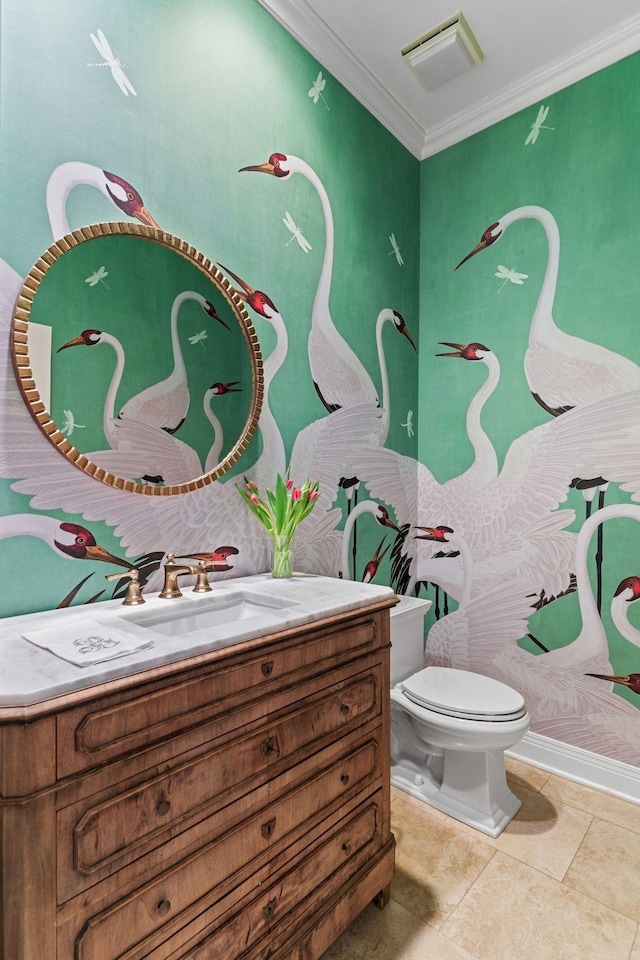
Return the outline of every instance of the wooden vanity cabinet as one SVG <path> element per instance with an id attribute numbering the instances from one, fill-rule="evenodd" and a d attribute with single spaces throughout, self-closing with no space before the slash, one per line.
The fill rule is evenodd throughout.
<path id="1" fill-rule="evenodd" d="M 74 692 L 28 707 L 0 708 L 0 939 L 2 960 L 313 960 L 320 956 L 372 898 L 384 905 L 394 867 L 394 841 L 390 829 L 389 766 L 389 610 L 394 598 L 344 614 Z"/>

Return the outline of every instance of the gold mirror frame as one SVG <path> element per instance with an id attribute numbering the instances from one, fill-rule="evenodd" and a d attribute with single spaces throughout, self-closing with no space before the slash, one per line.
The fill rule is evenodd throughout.
<path id="1" fill-rule="evenodd" d="M 215 481 L 232 467 L 246 449 L 256 429 L 262 403 L 264 383 L 262 358 L 255 330 L 241 299 L 214 263 L 184 241 L 157 228 L 126 222 L 111 222 L 91 225 L 72 232 L 52 244 L 31 268 L 18 298 L 13 317 L 11 344 L 12 360 L 17 381 L 30 413 L 47 438 L 59 452 L 75 466 L 102 483 L 127 492 L 156 496 L 177 495 L 200 489 Z M 252 389 L 249 411 L 243 431 L 231 450 L 215 468 L 187 482 L 164 486 L 142 483 L 114 475 L 90 460 L 69 441 L 45 407 L 35 382 L 29 352 L 29 327 L 33 304 L 41 284 L 52 266 L 72 248 L 96 238 L 116 235 L 142 238 L 169 249 L 194 264 L 210 281 L 228 303 L 241 329 L 250 357 Z"/>

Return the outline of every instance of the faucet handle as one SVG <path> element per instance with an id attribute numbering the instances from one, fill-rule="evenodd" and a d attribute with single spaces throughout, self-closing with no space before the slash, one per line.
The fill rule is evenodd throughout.
<path id="1" fill-rule="evenodd" d="M 123 605 L 137 605 L 146 603 L 141 593 L 139 582 L 139 570 L 134 567 L 127 571 L 105 576 L 106 581 L 112 581 L 128 577 L 129 581 Z"/>
<path id="2" fill-rule="evenodd" d="M 201 560 L 197 566 L 196 582 L 192 592 L 198 593 L 211 592 L 212 588 L 208 581 L 206 565 Z"/>

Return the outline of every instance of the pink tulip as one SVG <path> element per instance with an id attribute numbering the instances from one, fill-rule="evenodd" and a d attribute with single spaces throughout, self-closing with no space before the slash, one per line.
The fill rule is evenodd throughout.
<path id="1" fill-rule="evenodd" d="M 286 484 L 286 489 L 289 490 L 293 485 L 293 480 L 289 479 Z"/>
<path id="2" fill-rule="evenodd" d="M 309 501 L 313 500 L 319 496 L 319 491 L 310 491 L 309 496 Z"/>
<path id="3" fill-rule="evenodd" d="M 293 490 L 292 497 L 294 501 L 296 501 L 300 499 L 301 495 L 301 489 L 297 488 Z"/>
<path id="4" fill-rule="evenodd" d="M 259 500 L 257 496 L 252 494 L 251 499 L 254 503 L 259 505 Z"/>

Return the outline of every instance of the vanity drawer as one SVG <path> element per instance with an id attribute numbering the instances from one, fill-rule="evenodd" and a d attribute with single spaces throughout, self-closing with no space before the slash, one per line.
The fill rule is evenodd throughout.
<path id="1" fill-rule="evenodd" d="M 323 899 L 331 896 L 345 880 L 347 876 L 356 872 L 380 847 L 378 797 L 373 800 L 344 823 L 289 872 L 275 883 L 256 900 L 227 921 L 194 948 L 184 955 L 184 960 L 214 960 L 235 955 L 239 944 L 243 944 L 251 960 L 269 957 L 273 951 L 270 934 L 274 928 L 280 929 L 295 921 L 301 907 L 314 891 L 321 891 Z"/>
<path id="2" fill-rule="evenodd" d="M 311 747 L 314 753 L 337 736 L 341 739 L 380 714 L 380 683 L 376 675 L 366 674 L 319 698 L 307 706 L 265 725 L 247 737 L 229 743 L 115 795 L 112 789 L 64 808 L 58 812 L 59 902 L 101 879 L 109 869 L 118 869 L 185 829 L 268 780 L 300 759 Z"/>
<path id="3" fill-rule="evenodd" d="M 61 714 L 57 719 L 58 765 L 57 776 L 61 778 L 153 744 L 244 707 L 263 704 L 271 692 L 284 689 L 283 681 L 289 674 L 296 675 L 295 683 L 327 670 L 327 660 L 334 669 L 358 656 L 364 656 L 380 646 L 380 637 L 375 618 L 362 616 L 346 627 L 320 630 L 309 629 L 304 639 L 264 643 L 257 654 L 240 653 L 226 658 L 235 661 L 229 667 L 214 661 L 206 673 L 174 683 L 150 685 L 148 692 L 138 687 L 135 699 L 125 694 L 103 700 L 98 707 L 81 706 Z"/>
<path id="4" fill-rule="evenodd" d="M 302 826 L 321 809 L 346 792 L 345 776 L 356 783 L 370 772 L 375 753 L 374 744 L 365 744 L 351 756 L 340 761 L 235 829 L 226 833 L 137 891 L 87 919 L 75 942 L 74 960 L 114 960 L 126 957 L 146 957 L 152 948 L 207 910 L 217 911 L 214 904 L 248 877 L 254 877 L 257 884 L 265 884 L 269 876 L 263 872 L 274 847 L 285 851 L 287 834 Z M 304 896 L 309 885 L 317 885 L 319 876 L 327 876 L 339 866 L 353 857 L 378 834 L 378 803 L 370 802 L 364 811 L 340 828 L 320 849 L 327 850 L 326 856 L 305 859 L 296 872 L 296 878 L 285 892 L 281 884 L 268 900 L 268 921 L 278 912 L 281 916 Z"/>

